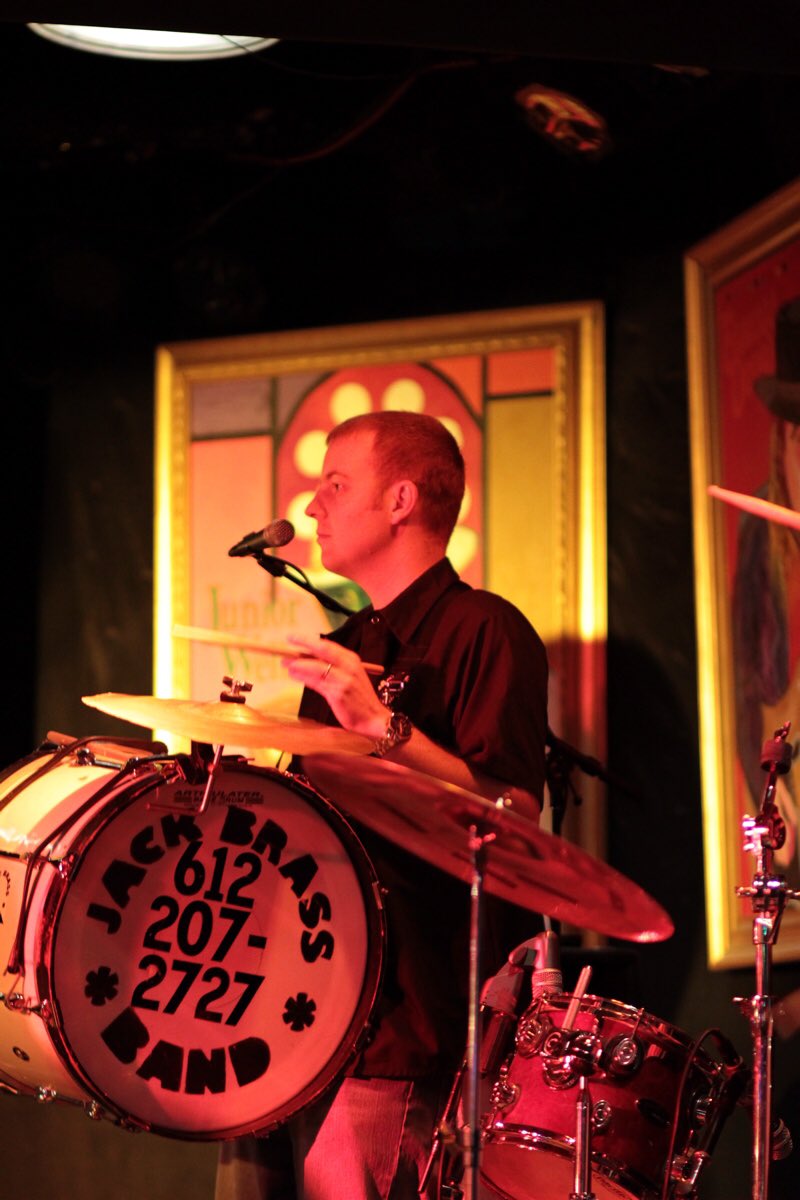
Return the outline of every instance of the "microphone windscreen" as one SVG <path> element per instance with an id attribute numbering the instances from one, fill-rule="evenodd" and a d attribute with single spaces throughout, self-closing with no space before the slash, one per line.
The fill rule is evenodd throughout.
<path id="1" fill-rule="evenodd" d="M 280 518 L 270 523 L 265 530 L 265 539 L 268 545 L 272 547 L 280 547 L 289 543 L 295 537 L 295 529 L 291 522 L 284 518 Z"/>

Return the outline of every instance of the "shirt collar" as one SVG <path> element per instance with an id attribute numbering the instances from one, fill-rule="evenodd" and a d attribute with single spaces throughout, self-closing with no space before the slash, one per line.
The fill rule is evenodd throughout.
<path id="1" fill-rule="evenodd" d="M 383 618 L 387 627 L 400 643 L 408 643 L 414 635 L 422 622 L 441 595 L 460 580 L 447 558 L 442 558 L 420 576 L 402 592 L 378 612 Z"/>

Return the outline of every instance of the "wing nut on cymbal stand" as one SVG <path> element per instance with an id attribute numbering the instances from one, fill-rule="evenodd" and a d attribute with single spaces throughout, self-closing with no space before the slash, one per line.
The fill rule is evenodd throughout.
<path id="1" fill-rule="evenodd" d="M 752 1200 L 767 1200 L 771 1133 L 771 1102 L 773 1014 L 771 990 L 772 948 L 777 942 L 780 925 L 787 900 L 800 899 L 800 892 L 788 888 L 785 877 L 774 872 L 774 853 L 782 846 L 785 838 L 785 827 L 775 800 L 779 775 L 789 771 L 793 752 L 787 741 L 790 726 L 787 722 L 764 744 L 760 763 L 768 776 L 761 808 L 756 817 L 746 815 L 742 820 L 745 852 L 754 854 L 756 861 L 752 884 L 736 888 L 737 896 L 751 899 L 753 918 L 753 942 L 755 950 L 755 976 L 756 990 L 753 996 L 733 999 L 750 1023 L 753 1048 L 752 1099 L 753 1117 Z"/>
<path id="2" fill-rule="evenodd" d="M 226 689 L 219 694 L 220 701 L 225 703 L 242 704 L 246 702 L 246 693 L 252 692 L 252 683 L 235 679 L 230 676 L 223 676 L 223 683 Z M 203 794 L 197 812 L 204 813 L 209 805 L 216 773 L 219 767 L 224 748 L 223 743 L 215 745 L 213 758 L 207 768 L 207 777 Z"/>

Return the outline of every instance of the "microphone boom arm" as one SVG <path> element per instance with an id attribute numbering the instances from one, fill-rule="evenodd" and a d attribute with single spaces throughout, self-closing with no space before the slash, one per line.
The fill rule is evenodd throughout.
<path id="1" fill-rule="evenodd" d="M 331 611 L 348 616 L 353 615 L 354 610 L 347 607 L 320 589 L 316 588 L 310 581 L 303 570 L 295 565 L 274 555 L 268 555 L 263 552 L 250 555 L 261 568 L 274 577 L 286 579 L 305 590 L 315 597 L 322 606 Z"/>

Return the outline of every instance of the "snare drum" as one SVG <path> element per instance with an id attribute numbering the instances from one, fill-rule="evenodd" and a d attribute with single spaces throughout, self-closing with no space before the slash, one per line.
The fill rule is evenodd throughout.
<path id="1" fill-rule="evenodd" d="M 601 1200 L 661 1200 L 665 1170 L 671 1173 L 667 1196 L 694 1194 L 694 1185 L 741 1090 L 744 1070 L 741 1060 L 721 1035 L 716 1037 L 723 1058 L 719 1062 L 691 1043 L 691 1039 L 665 1022 L 624 1004 L 584 995 L 573 1028 L 584 1033 L 582 1048 L 593 1068 L 586 1073 L 591 1106 L 592 1192 Z M 537 999 L 518 1022 L 514 1052 L 504 1060 L 491 1091 L 490 1109 L 483 1121 L 482 1176 L 491 1193 L 507 1200 L 564 1200 L 573 1190 L 578 1078 L 560 1052 L 566 1047 L 561 1027 L 571 996 L 561 994 Z"/>
<path id="2" fill-rule="evenodd" d="M 338 1078 L 363 1041 L 380 979 L 384 937 L 383 913 L 375 874 L 354 832 L 324 797 L 292 776 L 223 759 L 206 811 L 198 813 L 204 786 L 187 783 L 176 758 L 129 760 L 130 749 L 92 741 L 33 756 L 0 778 L 0 971 L 0 1085 L 9 1091 L 83 1103 L 92 1112 L 132 1126 L 183 1138 L 213 1140 L 273 1128 L 298 1112 Z"/>

